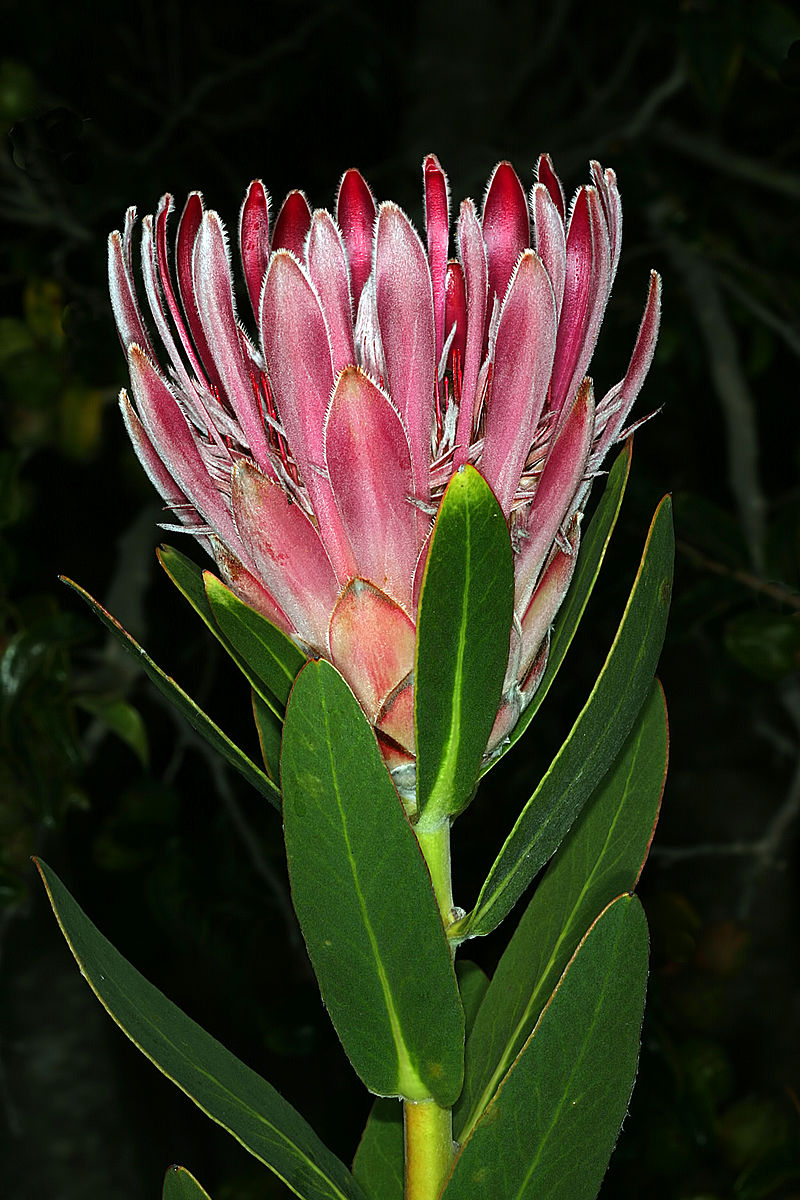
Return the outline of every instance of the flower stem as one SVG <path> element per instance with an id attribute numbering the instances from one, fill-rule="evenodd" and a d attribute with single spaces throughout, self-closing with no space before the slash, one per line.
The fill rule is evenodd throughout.
<path id="1" fill-rule="evenodd" d="M 452 1135 L 452 1109 L 440 1107 L 432 1100 L 418 1102 L 404 1101 L 405 1200 L 437 1200 L 443 1189 L 456 1155 Z M 434 829 L 415 831 L 429 870 L 435 895 L 445 928 L 451 924 L 453 907 L 450 847 L 450 820 L 446 819 Z"/>

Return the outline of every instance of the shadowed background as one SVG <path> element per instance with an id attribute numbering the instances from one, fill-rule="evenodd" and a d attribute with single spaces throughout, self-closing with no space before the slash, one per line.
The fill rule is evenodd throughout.
<path id="1" fill-rule="evenodd" d="M 791 5 L 765 0 L 656 0 L 603 7 L 578 0 L 411 3 L 384 12 L 362 0 L 269 4 L 246 16 L 243 4 L 107 3 L 101 20 L 85 5 L 4 5 L 0 73 L 0 397 L 0 1156 L 3 1192 L 13 1200 L 143 1200 L 157 1196 L 168 1163 L 184 1162 L 218 1200 L 289 1194 L 161 1077 L 115 1029 L 81 981 L 28 866 L 32 852 L 48 858 L 107 936 L 173 1000 L 280 1088 L 342 1157 L 351 1158 L 369 1106 L 329 1027 L 290 912 L 278 817 L 200 743 L 55 577 L 68 573 L 96 595 L 232 736 L 256 753 L 247 689 L 156 565 L 158 502 L 127 443 L 115 402 L 126 375 L 105 291 L 105 238 L 131 204 L 151 213 L 162 193 L 199 189 L 233 230 L 247 182 L 262 177 L 277 208 L 288 189 L 302 186 L 314 205 L 331 207 L 343 169 L 359 165 L 379 199 L 395 198 L 421 226 L 421 158 L 433 149 L 450 175 L 452 204 L 481 193 L 494 163 L 509 157 L 528 188 L 538 153 L 549 150 L 569 194 L 587 179 L 590 156 L 617 169 L 626 219 L 620 272 L 591 369 L 600 395 L 624 373 L 653 265 L 665 278 L 661 346 L 634 416 L 661 411 L 637 433 L 631 482 L 613 548 L 564 670 L 524 741 L 491 776 L 455 832 L 456 900 L 468 907 L 506 831 L 574 720 L 613 636 L 655 503 L 673 490 L 679 546 L 674 609 L 661 671 L 671 713 L 672 761 L 657 842 L 641 887 L 652 929 L 653 967 L 639 1084 L 602 1196 L 680 1200 L 800 1197 L 800 991 L 797 816 L 800 809 L 800 425 L 795 377 L 800 344 L 800 19 Z M 466 951 L 490 970 L 509 934 L 503 930 Z"/>

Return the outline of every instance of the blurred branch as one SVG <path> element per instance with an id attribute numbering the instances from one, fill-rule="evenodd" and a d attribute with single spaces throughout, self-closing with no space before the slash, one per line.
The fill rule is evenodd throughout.
<path id="1" fill-rule="evenodd" d="M 654 857 L 667 866 L 700 858 L 749 857 L 759 855 L 765 839 L 744 840 L 721 843 L 700 843 L 683 846 L 671 846 L 657 843 L 651 852 Z"/>
<path id="2" fill-rule="evenodd" d="M 769 582 L 749 572 L 736 568 L 732 568 L 709 557 L 688 542 L 678 539 L 675 547 L 701 569 L 735 580 L 751 590 L 765 595 L 800 612 L 800 594 L 781 585 Z"/>
<path id="3" fill-rule="evenodd" d="M 793 198 L 800 198 L 800 175 L 766 166 L 763 161 L 730 150 L 716 141 L 687 131 L 670 122 L 663 122 L 655 131 L 655 136 L 659 141 L 673 149 L 708 166 L 742 180 Z"/>
<path id="4" fill-rule="evenodd" d="M 572 61 L 572 74 L 576 83 L 583 91 L 587 100 L 595 113 L 617 91 L 624 81 L 635 61 L 637 54 L 651 30 L 645 19 L 635 23 L 625 44 L 616 53 L 612 70 L 598 71 L 593 63 L 594 49 L 590 39 L 569 38 L 567 44 Z"/>
<path id="5" fill-rule="evenodd" d="M 216 786 L 229 818 L 245 849 L 256 874 L 264 881 L 281 915 L 290 945 L 298 954 L 299 961 L 309 968 L 297 919 L 288 894 L 288 888 L 280 878 L 264 853 L 257 836 L 249 824 L 235 796 L 225 764 L 217 754 L 209 751 L 207 755 Z"/>
<path id="6" fill-rule="evenodd" d="M 656 858 L 666 866 L 704 858 L 738 857 L 748 860 L 739 899 L 739 919 L 747 919 L 751 913 L 760 880 L 766 872 L 785 866 L 785 843 L 790 830 L 800 816 L 800 755 L 796 736 L 792 744 L 795 766 L 785 797 L 767 824 L 760 838 L 719 843 L 706 843 L 684 846 L 655 845 L 653 852 Z M 784 706 L 791 718 L 796 734 L 800 735 L 800 685 L 793 679 L 783 684 L 782 693 Z"/>
<path id="7" fill-rule="evenodd" d="M 657 113 L 664 103 L 681 90 L 687 81 L 687 71 L 682 57 L 670 73 L 643 100 L 637 107 L 634 115 L 628 124 L 619 130 L 617 135 L 632 140 L 640 136 L 650 125 Z"/>
<path id="8" fill-rule="evenodd" d="M 727 433 L 728 480 L 738 508 L 744 534 L 755 570 L 761 574 L 763 568 L 764 540 L 766 504 L 758 471 L 758 434 L 754 402 L 740 358 L 735 330 L 727 315 L 718 287 L 716 273 L 707 261 L 677 238 L 667 237 L 667 246 L 685 281 L 687 294 L 706 344 L 710 374 L 723 414 Z"/>
<path id="9" fill-rule="evenodd" d="M 765 871 L 781 864 L 780 851 L 789 831 L 800 815 L 800 755 L 796 757 L 795 769 L 786 796 L 768 824 L 763 837 L 758 844 L 758 852 L 754 857 L 740 898 L 740 910 L 743 915 L 749 914 L 755 897 L 758 884 Z M 796 680 L 792 679 L 783 684 L 782 691 L 784 706 L 792 719 L 796 734 L 800 736 L 800 689 Z"/>
<path id="10" fill-rule="evenodd" d="M 605 76 L 605 82 L 600 86 L 594 89 L 594 96 L 597 103 L 602 104 L 607 102 L 623 87 L 635 64 L 639 53 L 651 32 L 651 26 L 643 20 L 634 25 L 631 35 L 617 56 L 615 68 Z M 644 104 L 649 103 L 645 99 Z"/>
<path id="11" fill-rule="evenodd" d="M 9 224 L 25 225 L 56 230 L 68 237 L 86 243 L 94 238 L 91 230 L 80 222 L 62 205 L 45 196 L 42 189 L 36 188 L 23 170 L 15 165 L 10 158 L 4 159 L 0 157 L 0 172 L 9 183 L 0 190 L 0 219 Z"/>
<path id="12" fill-rule="evenodd" d="M 307 963 L 295 915 L 288 896 L 288 889 L 273 868 L 262 849 L 257 836 L 251 827 L 237 801 L 227 773 L 227 768 L 216 752 L 191 728 L 166 699 L 157 694 L 155 698 L 174 721 L 176 731 L 173 753 L 163 775 L 164 781 L 170 784 L 187 751 L 191 749 L 199 753 L 207 765 L 232 825 L 244 848 L 255 872 L 263 880 L 284 924 L 289 942 L 298 953 L 299 962 Z"/>
<path id="13" fill-rule="evenodd" d="M 745 881 L 740 891 L 738 917 L 745 920 L 751 913 L 759 880 L 767 871 L 785 866 L 785 857 L 781 852 L 787 833 L 800 814 L 800 756 L 795 771 L 784 800 L 766 827 L 762 836 L 753 840 L 743 840 L 721 843 L 703 843 L 685 846 L 656 845 L 653 850 L 654 857 L 665 866 L 706 858 L 731 858 L 738 857 L 749 860 Z"/>
<path id="14" fill-rule="evenodd" d="M 780 317 L 770 308 L 754 297 L 750 291 L 743 287 L 730 275 L 719 273 L 718 279 L 728 292 L 747 308 L 759 320 L 767 327 L 774 331 L 786 344 L 792 353 L 800 358 L 800 330 Z"/>
<path id="15" fill-rule="evenodd" d="M 167 145 L 178 128 L 185 122 L 196 120 L 203 101 L 215 89 L 235 85 L 240 88 L 242 77 L 263 72 L 267 66 L 277 61 L 296 59 L 301 62 L 301 51 L 309 36 L 317 31 L 319 26 L 335 19 L 338 9 L 336 4 L 325 4 L 316 9 L 285 38 L 268 41 L 265 49 L 251 56 L 238 58 L 217 71 L 210 71 L 200 77 L 178 105 L 166 103 L 155 96 L 150 100 L 146 93 L 128 84 L 122 75 L 109 76 L 109 84 L 119 92 L 140 105 L 158 113 L 162 119 L 158 132 L 147 142 L 135 150 L 127 143 L 118 148 L 109 143 L 108 150 L 135 162 L 148 162 Z"/>
<path id="16" fill-rule="evenodd" d="M 23 1134 L 23 1125 L 8 1077 L 9 1073 L 6 1064 L 7 1039 L 0 1035 L 0 1110 L 3 1115 L 6 1130 L 12 1138 L 17 1139 Z M 13 921 L 22 914 L 20 907 L 13 905 L 5 908 L 0 915 L 0 965 L 4 957 L 8 932 Z"/>
<path id="17" fill-rule="evenodd" d="M 550 60 L 551 55 L 567 22 L 574 5 L 574 0 L 560 0 L 560 2 L 547 6 L 549 13 L 549 17 L 543 33 L 536 43 L 532 57 L 537 66 Z"/>
<path id="18" fill-rule="evenodd" d="M 602 159 L 610 148 L 617 148 L 620 142 L 629 142 L 641 138 L 650 127 L 663 105 L 682 90 L 686 84 L 688 76 L 684 61 L 680 57 L 668 74 L 647 93 L 635 107 L 629 121 L 620 125 L 612 125 L 613 118 L 609 117 L 602 132 L 592 129 L 591 136 L 581 143 L 562 147 L 559 152 L 559 163 L 567 173 L 584 164 L 587 159 Z M 606 87 L 596 90 L 590 98 L 593 110 L 612 99 L 615 91 L 625 87 L 628 65 L 623 52 L 623 59 Z M 640 49 L 635 34 L 627 48 L 634 56 L 629 66 L 636 66 L 635 53 Z"/>

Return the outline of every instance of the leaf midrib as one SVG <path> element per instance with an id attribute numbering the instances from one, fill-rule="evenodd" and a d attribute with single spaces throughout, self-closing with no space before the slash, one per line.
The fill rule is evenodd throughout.
<path id="1" fill-rule="evenodd" d="M 113 984 L 128 1005 L 180 1059 L 215 1085 L 224 1095 L 232 1100 L 236 1108 L 273 1132 L 301 1163 L 305 1164 L 331 1189 L 331 1195 L 341 1200 L 352 1200 L 294 1141 L 261 1113 L 245 1102 L 215 1075 L 198 1065 L 168 1036 L 163 1027 L 141 1012 L 126 990 L 114 979 Z M 265 1165 L 302 1200 L 302 1195 L 283 1174 L 240 1135 L 219 1119 L 170 1072 L 164 1068 L 142 1044 L 130 1032 L 117 1016 L 95 984 L 93 974 L 86 970 L 86 961 L 79 953 L 62 920 L 61 914 L 55 903 L 49 883 L 45 877 L 45 886 L 62 933 L 87 982 L 102 1006 L 125 1035 L 151 1063 L 213 1121 L 225 1129 L 250 1153 Z M 204 1036 L 213 1037 L 198 1026 Z M 299 1114 L 295 1114 L 300 1121 L 305 1120 Z M 155 986 L 144 980 L 148 987 Z M 279 1099 L 284 1103 L 283 1098 L 276 1092 Z M 251 1070 L 242 1063 L 244 1070 Z M 174 1004 L 165 997 L 169 1005 Z M 103 976 L 98 968 L 97 975 Z M 186 1020 L 192 1020 L 181 1013 Z"/>
<path id="2" fill-rule="evenodd" d="M 327 700 L 323 687 L 320 691 L 327 734 L 326 743 L 328 749 L 332 782 L 350 869 L 364 927 L 371 947 L 397 1054 L 398 1080 L 398 1091 L 402 1095 L 404 1077 L 423 1091 L 427 1090 L 413 1065 L 404 1040 L 401 1023 L 393 999 L 391 989 L 379 951 L 378 942 L 373 929 L 352 850 L 341 794 L 333 749 L 336 742 L 332 731 Z"/>
<path id="3" fill-rule="evenodd" d="M 461 1132 L 460 1140 L 464 1141 L 479 1120 L 505 1074 L 514 1054 L 514 1046 L 522 1034 L 544 983 L 561 947 L 565 941 L 568 928 L 598 873 L 600 861 L 612 837 L 619 820 L 621 811 L 628 794 L 630 778 L 635 771 L 635 754 L 632 759 L 623 793 L 602 848 L 598 854 L 593 868 L 575 901 L 566 920 L 562 925 L 561 932 L 541 973 L 522 1015 L 507 1042 L 496 1069 L 470 1112 Z M 636 746 L 641 744 L 643 731 L 638 734 Z"/>
<path id="4" fill-rule="evenodd" d="M 595 1006 L 591 1023 L 586 1032 L 580 1054 L 568 1079 L 562 1089 L 562 1098 L 556 1109 L 549 1126 L 540 1138 L 537 1152 L 513 1200 L 523 1200 L 527 1185 L 542 1156 L 565 1106 L 570 1085 L 579 1067 L 586 1056 L 591 1037 L 599 1019 L 599 1014 L 603 1004 L 613 972 L 613 966 L 618 956 L 618 948 L 624 927 L 626 912 L 622 917 L 615 941 L 609 969 L 606 973 L 602 990 Z M 535 1037 L 536 1029 L 544 1016 L 544 1012 L 532 1034 L 531 1038 Z"/>
<path id="5" fill-rule="evenodd" d="M 468 608 L 467 599 L 470 589 L 472 561 L 470 537 L 471 529 L 471 515 L 468 497 L 464 506 L 465 540 L 465 585 L 461 594 L 461 618 L 459 624 L 458 646 L 453 681 L 450 728 L 446 741 L 446 749 L 428 801 L 435 806 L 437 800 L 446 801 L 451 798 L 459 751 L 461 743 L 462 723 L 461 719 L 464 667 L 466 656 L 466 636 Z"/>
<path id="6" fill-rule="evenodd" d="M 643 562 L 639 572 L 605 663 L 596 683 L 565 741 L 515 825 L 499 853 L 496 863 L 501 861 L 507 847 L 511 845 L 524 818 L 572 743 L 597 692 L 609 673 L 614 662 L 620 641 L 626 630 L 629 616 L 645 582 Z M 519 857 L 497 884 L 487 902 L 482 905 L 482 897 L 492 877 L 492 872 L 480 894 L 474 910 L 474 920 L 470 920 L 466 930 L 469 936 L 480 918 L 491 912 L 527 859 L 526 855 Z M 656 606 L 651 604 L 647 609 L 647 622 L 644 635 L 640 638 L 638 648 L 634 658 L 634 667 L 638 668 L 643 658 L 649 632 L 655 620 Z M 618 701 L 611 711 L 611 715 L 601 727 L 603 736 L 595 738 L 595 749 L 615 723 L 627 693 L 620 692 Z M 540 827 L 531 847 L 541 841 L 542 834 L 550 825 L 557 814 L 563 811 L 563 806 L 557 806 Z M 574 790 L 575 785 L 585 776 L 586 766 L 592 759 L 586 759 L 580 772 L 573 776 L 566 794 Z"/>

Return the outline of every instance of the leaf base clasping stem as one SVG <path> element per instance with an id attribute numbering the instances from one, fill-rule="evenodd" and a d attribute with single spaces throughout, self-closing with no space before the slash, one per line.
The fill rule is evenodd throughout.
<path id="1" fill-rule="evenodd" d="M 404 1101 L 405 1200 L 438 1200 L 451 1170 L 455 1156 L 455 1147 L 452 1135 L 452 1110 L 440 1107 L 432 1100 L 418 1102 Z M 445 927 L 451 925 L 453 908 L 450 848 L 450 820 L 446 819 L 431 830 L 414 829 L 430 873 L 433 887 Z"/>

